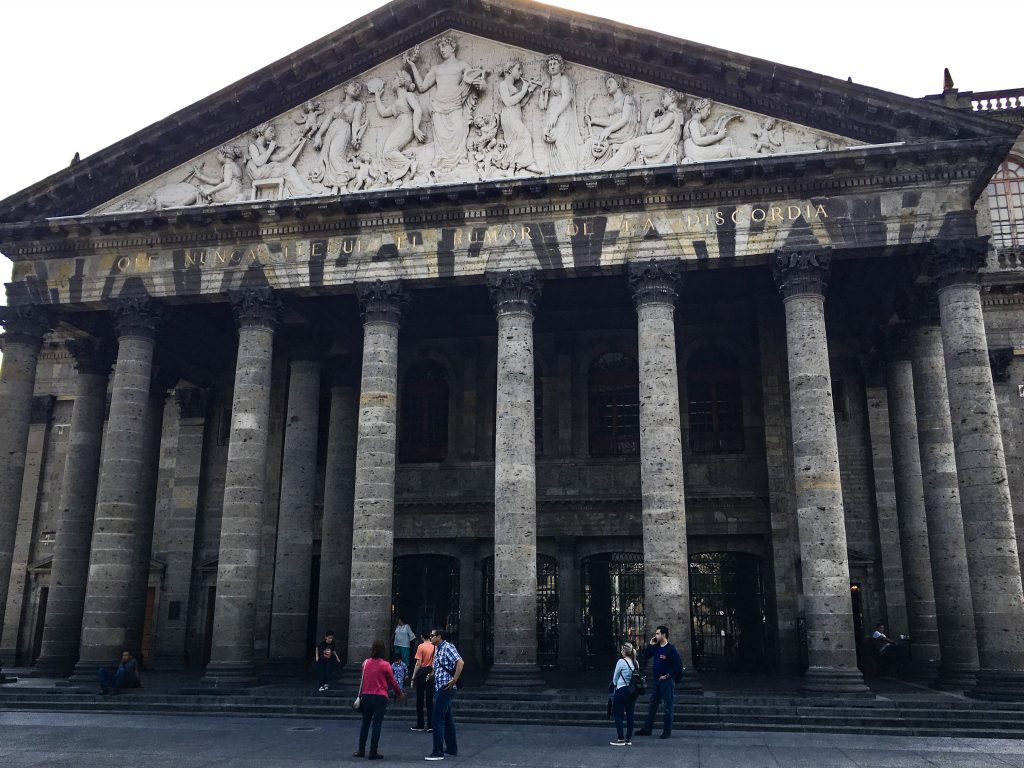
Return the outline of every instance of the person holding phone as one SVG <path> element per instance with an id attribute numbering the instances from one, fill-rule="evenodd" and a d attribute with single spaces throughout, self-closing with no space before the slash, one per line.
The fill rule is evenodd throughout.
<path id="1" fill-rule="evenodd" d="M 636 731 L 636 735 L 644 736 L 651 735 L 659 704 L 664 700 L 665 708 L 661 739 L 669 739 L 671 735 L 674 712 L 674 684 L 682 677 L 682 665 L 681 658 L 676 648 L 669 641 L 669 629 L 662 624 L 657 629 L 644 652 L 644 658 L 653 658 L 652 681 L 649 708 L 644 727 Z"/>

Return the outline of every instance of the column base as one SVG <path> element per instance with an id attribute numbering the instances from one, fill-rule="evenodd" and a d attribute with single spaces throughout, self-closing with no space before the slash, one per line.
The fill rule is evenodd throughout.
<path id="1" fill-rule="evenodd" d="M 73 657 L 69 656 L 40 656 L 35 662 L 34 667 L 37 674 L 42 677 L 66 678 L 74 673 L 77 656 Z"/>
<path id="2" fill-rule="evenodd" d="M 105 667 L 116 667 L 120 659 L 113 659 L 107 662 L 92 660 L 80 660 L 75 664 L 71 674 L 68 678 L 69 682 L 75 684 L 88 684 L 94 686 L 98 685 L 98 669 Z"/>
<path id="3" fill-rule="evenodd" d="M 206 667 L 204 677 L 200 680 L 201 685 L 216 688 L 244 688 L 256 686 L 259 682 L 255 667 L 251 662 L 234 662 L 212 661 Z"/>
<path id="4" fill-rule="evenodd" d="M 962 692 L 973 689 L 978 681 L 978 668 L 945 668 L 940 666 L 937 678 L 931 683 L 930 687 L 940 690 L 954 692 Z"/>
<path id="5" fill-rule="evenodd" d="M 695 669 L 691 667 L 684 667 L 682 671 L 682 678 L 680 682 L 676 684 L 675 689 L 680 695 L 687 696 L 703 696 L 703 687 L 698 677 Z"/>
<path id="6" fill-rule="evenodd" d="M 862 673 L 857 669 L 848 669 L 821 667 L 811 667 L 806 671 L 802 692 L 804 696 L 813 697 L 830 697 L 845 698 L 850 697 L 865 698 L 874 697 L 874 693 L 865 685 Z"/>
<path id="7" fill-rule="evenodd" d="M 1024 672 L 1015 670 L 1011 671 L 983 670 L 978 674 L 976 686 L 965 691 L 966 695 L 971 698 L 996 701 L 1024 701 Z"/>
<path id="8" fill-rule="evenodd" d="M 541 674 L 538 666 L 534 664 L 493 664 L 484 685 L 491 687 L 499 687 L 507 690 L 519 688 L 534 689 L 547 686 L 546 682 Z"/>

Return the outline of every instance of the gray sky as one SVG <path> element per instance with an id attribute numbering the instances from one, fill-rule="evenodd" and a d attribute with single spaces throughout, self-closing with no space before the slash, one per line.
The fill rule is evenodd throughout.
<path id="1" fill-rule="evenodd" d="M 77 151 L 85 157 L 206 96 L 383 5 L 379 0 L 286 0 L 177 0 L 171 4 L 138 0 L 15 0 L 3 9 L 4 39 L 0 47 L 0 102 L 0 146 L 5 146 L 0 200 L 65 167 Z M 1020 67 L 1017 36 L 1008 31 L 1020 24 L 1020 6 L 1013 0 L 974 0 L 968 4 L 946 0 L 860 0 L 856 3 L 731 0 L 727 3 L 697 3 L 692 0 L 559 0 L 552 4 L 718 47 L 913 96 L 941 91 L 943 67 L 950 67 L 959 89 L 980 91 L 1024 87 L 1024 68 Z M 0 257 L 0 283 L 10 279 L 10 261 Z"/>

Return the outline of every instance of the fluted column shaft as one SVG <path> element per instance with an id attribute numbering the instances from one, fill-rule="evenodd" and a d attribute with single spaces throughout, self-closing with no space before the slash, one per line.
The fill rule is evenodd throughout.
<path id="1" fill-rule="evenodd" d="M 639 405 L 642 514 L 644 563 L 644 613 L 648 637 L 661 625 L 668 627 L 671 640 L 682 657 L 685 688 L 700 690 L 692 665 L 688 548 L 685 506 L 674 310 L 680 273 L 677 262 L 660 263 L 653 261 L 630 263 L 629 276 L 638 318 Z"/>
<path id="2" fill-rule="evenodd" d="M 891 356 L 886 367 L 886 380 L 899 534 L 907 602 L 909 631 L 912 643 L 914 667 L 924 676 L 931 677 L 937 670 L 941 656 L 923 486 L 914 393 L 914 385 L 911 362 L 903 356 Z"/>
<path id="3" fill-rule="evenodd" d="M 78 663 L 75 668 L 76 677 L 92 681 L 97 667 L 112 664 L 125 648 L 140 652 L 129 644 L 142 634 L 133 627 L 138 581 L 137 557 L 147 532 L 151 537 L 154 509 L 146 501 L 149 478 L 147 470 L 152 437 L 147 432 L 152 426 L 149 417 L 155 339 L 161 318 L 159 306 L 151 298 L 118 299 L 110 304 L 119 340 L 111 391 L 111 400 L 100 470 Z"/>
<path id="4" fill-rule="evenodd" d="M 255 627 L 261 528 L 265 502 L 265 485 L 270 407 L 273 340 L 280 307 L 270 288 L 243 290 L 233 295 L 233 309 L 239 330 L 221 529 L 211 658 L 206 670 L 205 681 L 220 686 L 248 685 L 255 681 L 253 646 Z"/>
<path id="5" fill-rule="evenodd" d="M 314 349 L 304 349 L 291 360 L 284 444 L 273 595 L 270 646 L 270 664 L 288 667 L 301 667 L 307 651 L 306 642 L 309 608 L 314 512 L 319 416 L 321 364 Z"/>
<path id="6" fill-rule="evenodd" d="M 973 693 L 979 697 L 1024 699 L 1024 597 L 1002 437 L 988 353 L 977 271 L 985 264 L 987 237 L 947 241 L 934 241 L 930 267 L 936 279 L 953 435 L 980 665 L 978 683 Z"/>
<path id="7" fill-rule="evenodd" d="M 389 645 L 390 635 L 394 539 L 394 488 L 396 464 L 398 331 L 405 297 L 399 282 L 378 282 L 360 285 L 359 293 L 364 325 L 362 366 L 360 389 L 353 514 L 349 631 L 347 660 L 351 666 L 367 657 L 373 641 L 379 639 Z"/>
<path id="8" fill-rule="evenodd" d="M 789 387 L 792 421 L 793 461 L 809 664 L 803 689 L 809 694 L 859 694 L 867 691 L 857 666 L 844 513 L 824 313 L 824 297 L 830 257 L 827 251 L 818 249 L 777 254 L 775 276 L 785 305 Z"/>
<path id="9" fill-rule="evenodd" d="M 112 355 L 88 342 L 69 342 L 69 348 L 76 361 L 78 371 L 58 513 L 48 596 L 40 655 L 36 662 L 37 669 L 47 674 L 65 676 L 71 674 L 78 656 L 99 470 L 106 394 Z"/>
<path id="10" fill-rule="evenodd" d="M 533 318 L 539 287 L 533 272 L 507 272 L 488 275 L 488 284 L 497 318 L 498 329 L 495 438 L 494 545 L 494 663 L 487 684 L 507 686 L 539 685 L 543 683 L 537 666 L 536 601 L 537 582 L 535 417 L 534 404 L 534 357 Z"/>

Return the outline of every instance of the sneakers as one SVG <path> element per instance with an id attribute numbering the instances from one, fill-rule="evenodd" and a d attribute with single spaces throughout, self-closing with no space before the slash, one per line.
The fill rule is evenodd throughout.
<path id="1" fill-rule="evenodd" d="M 439 761 L 445 759 L 445 755 L 442 753 L 432 753 L 424 758 L 424 759 L 428 761 Z"/>
<path id="2" fill-rule="evenodd" d="M 318 691 L 320 692 L 324 692 L 328 690 L 328 684 L 324 684 L 319 687 Z"/>
<path id="3" fill-rule="evenodd" d="M 425 729 L 426 734 L 427 733 L 433 733 L 433 728 L 429 728 L 429 727 Z"/>
<path id="4" fill-rule="evenodd" d="M 624 739 L 617 739 L 609 742 L 610 745 L 615 746 L 625 746 L 629 743 Z"/>
<path id="5" fill-rule="evenodd" d="M 365 752 L 363 750 L 359 750 L 355 752 L 354 752 L 352 756 L 357 758 L 361 758 L 365 756 Z"/>
<path id="6" fill-rule="evenodd" d="M 410 731 L 417 732 L 426 732 L 427 730 L 426 728 L 420 727 L 412 727 L 411 726 Z"/>

